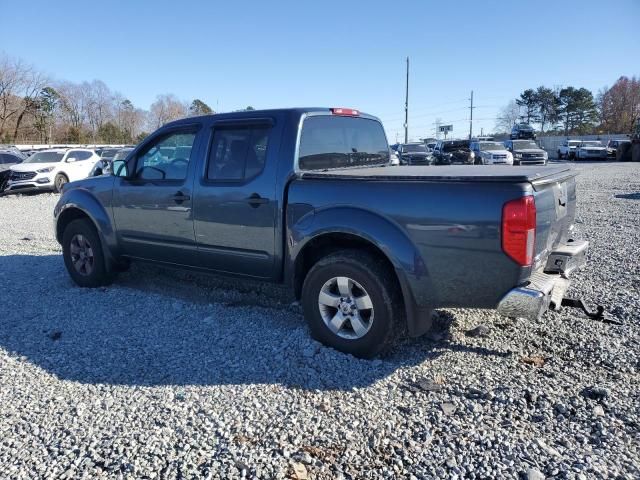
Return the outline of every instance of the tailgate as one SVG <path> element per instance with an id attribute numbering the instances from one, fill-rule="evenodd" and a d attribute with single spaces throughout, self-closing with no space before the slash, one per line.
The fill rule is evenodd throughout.
<path id="1" fill-rule="evenodd" d="M 531 182 L 534 190 L 537 224 L 535 246 L 534 271 L 545 264 L 550 253 L 566 243 L 570 236 L 575 218 L 576 200 L 576 186 L 575 177 L 577 173 L 573 171 L 566 171 L 556 175 Z"/>

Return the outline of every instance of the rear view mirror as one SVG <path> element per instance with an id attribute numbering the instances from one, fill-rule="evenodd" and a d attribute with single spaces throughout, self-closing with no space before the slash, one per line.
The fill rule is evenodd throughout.
<path id="1" fill-rule="evenodd" d="M 68 163 L 76 162 L 78 160 L 74 157 L 68 157 L 66 160 L 67 164 Z"/>

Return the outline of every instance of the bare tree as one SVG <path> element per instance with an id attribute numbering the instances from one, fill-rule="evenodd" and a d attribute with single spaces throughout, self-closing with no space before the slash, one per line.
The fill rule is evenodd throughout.
<path id="1" fill-rule="evenodd" d="M 496 119 L 496 125 L 495 127 L 497 132 L 510 132 L 513 126 L 520 118 L 520 108 L 516 100 L 511 100 L 506 106 L 501 109 L 497 118 Z"/>
<path id="2" fill-rule="evenodd" d="M 165 94 L 163 95 L 158 95 L 155 102 L 150 106 L 150 115 L 149 120 L 151 129 L 156 129 L 169 122 L 177 119 L 187 117 L 189 110 L 189 106 L 180 100 L 173 94 Z"/>
<path id="3" fill-rule="evenodd" d="M 38 99 L 43 89 L 47 86 L 49 79 L 41 73 L 31 68 L 23 72 L 24 75 L 20 102 L 17 103 L 17 116 L 15 121 L 14 130 L 11 141 L 15 142 L 18 136 L 18 132 L 26 115 L 35 117 L 39 104 Z"/>
<path id="4" fill-rule="evenodd" d="M 633 126 L 640 116 L 640 78 L 621 76 L 612 87 L 600 92 L 597 100 L 603 130 L 608 132 L 625 133 L 631 132 Z"/>
<path id="5" fill-rule="evenodd" d="M 114 96 L 105 83 L 99 80 L 95 80 L 90 83 L 85 82 L 82 86 L 86 101 L 84 105 L 89 126 L 93 140 L 95 139 L 97 132 L 102 128 L 105 123 L 113 118 L 113 114 L 112 109 Z"/>

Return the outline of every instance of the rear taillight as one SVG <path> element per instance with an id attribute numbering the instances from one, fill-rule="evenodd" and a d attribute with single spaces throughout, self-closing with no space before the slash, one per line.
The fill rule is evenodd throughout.
<path id="1" fill-rule="evenodd" d="M 351 116 L 359 116 L 360 112 L 359 111 L 355 109 L 345 108 L 339 107 L 341 108 L 331 108 L 331 110 L 332 114 L 336 115 Z"/>
<path id="2" fill-rule="evenodd" d="M 504 252 L 521 266 L 531 266 L 533 259 L 536 224 L 536 210 L 534 196 L 525 196 L 505 203 L 503 207 L 502 218 L 502 248 Z"/>

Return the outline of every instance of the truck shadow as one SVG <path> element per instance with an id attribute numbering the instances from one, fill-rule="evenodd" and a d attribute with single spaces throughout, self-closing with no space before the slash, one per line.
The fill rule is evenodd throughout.
<path id="1" fill-rule="evenodd" d="M 124 274 L 111 288 L 81 289 L 71 284 L 60 255 L 0 255 L 0 298 L 3 313 L 0 317 L 0 346 L 11 354 L 25 359 L 59 379 L 91 384 L 109 384 L 151 386 L 166 385 L 225 385 L 280 384 L 295 388 L 344 390 L 371 385 L 401 368 L 432 360 L 449 351 L 459 351 L 471 354 L 505 356 L 504 352 L 458 345 L 448 340 L 453 317 L 445 312 L 438 316 L 435 333 L 430 337 L 407 340 L 383 358 L 373 361 L 361 360 L 325 347 L 311 340 L 298 305 L 289 303 L 266 288 L 263 292 L 243 281 L 240 290 L 237 284 L 159 269 L 134 267 L 132 274 Z"/>

